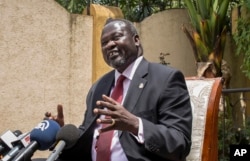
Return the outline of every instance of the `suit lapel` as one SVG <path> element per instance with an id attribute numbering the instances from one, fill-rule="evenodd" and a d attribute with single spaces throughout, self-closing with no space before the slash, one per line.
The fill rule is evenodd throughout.
<path id="1" fill-rule="evenodd" d="M 114 81 L 114 71 L 113 71 L 109 73 L 103 77 L 104 78 L 99 80 L 101 81 L 97 83 L 97 85 L 94 95 L 93 93 L 94 98 L 92 104 L 93 105 L 95 106 L 96 105 L 96 101 L 98 100 L 102 100 L 102 96 L 103 94 L 108 95 L 109 95 L 110 91 Z"/>
<path id="2" fill-rule="evenodd" d="M 129 112 L 133 112 L 135 106 L 138 100 L 138 99 L 147 83 L 147 80 L 145 78 L 148 72 L 148 63 L 144 58 L 141 63 L 139 65 L 131 81 L 126 97 L 124 101 L 124 106 Z"/>
<path id="3" fill-rule="evenodd" d="M 145 79 L 145 77 L 148 73 L 148 66 L 149 64 L 144 58 L 141 63 L 139 65 L 131 81 L 126 97 L 124 101 L 123 105 L 129 112 L 133 113 L 133 112 L 135 109 L 136 104 L 138 100 L 138 99 L 142 93 L 143 90 L 147 84 L 147 79 Z M 122 132 L 120 130 L 119 132 L 119 136 L 120 136 Z"/>
<path id="4" fill-rule="evenodd" d="M 142 92 L 147 82 L 147 80 L 140 77 L 137 76 L 139 75 L 134 75 L 133 79 L 130 84 L 130 86 L 127 93 L 123 106 L 130 112 L 133 112 L 135 106 L 138 100 L 138 99 Z"/>
<path id="5" fill-rule="evenodd" d="M 98 100 L 102 100 L 102 96 L 103 94 L 108 95 L 109 95 L 112 85 L 114 81 L 114 71 L 111 71 L 111 72 L 107 74 L 101 79 L 99 80 L 101 81 L 97 82 L 96 89 L 94 91 L 93 98 L 92 100 L 89 108 L 92 108 L 92 110 L 93 112 L 93 110 L 96 106 L 96 101 Z M 91 119 L 91 120 L 88 125 L 89 125 L 89 127 L 94 123 L 97 118 L 98 117 L 100 116 L 96 115 L 92 112 L 92 116 Z M 102 108 L 104 107 L 99 107 Z"/>
<path id="6" fill-rule="evenodd" d="M 132 112 L 137 102 L 140 95 L 147 83 L 147 81 L 144 77 L 148 74 L 148 70 L 149 62 L 144 59 L 143 59 L 136 70 L 134 75 L 131 81 L 126 97 L 124 101 L 123 106 L 130 112 Z M 92 105 L 95 106 L 97 100 L 101 100 L 102 98 L 102 94 L 104 94 L 109 95 L 111 88 L 114 82 L 114 78 L 115 72 L 114 70 L 104 76 L 97 84 L 97 85 L 94 95 L 93 93 L 94 99 L 93 97 Z"/>

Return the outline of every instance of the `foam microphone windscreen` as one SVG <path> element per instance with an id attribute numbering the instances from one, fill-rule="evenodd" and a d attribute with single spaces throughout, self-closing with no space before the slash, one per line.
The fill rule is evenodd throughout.
<path id="1" fill-rule="evenodd" d="M 80 137 L 80 131 L 76 126 L 71 124 L 66 124 L 68 125 L 63 126 L 58 132 L 56 136 L 56 140 L 58 141 L 63 140 L 66 144 L 65 149 L 68 149 L 75 145 L 75 144 Z"/>
<path id="2" fill-rule="evenodd" d="M 48 149 L 55 143 L 56 139 L 56 135 L 58 132 L 60 128 L 60 125 L 56 122 L 53 120 L 44 120 L 38 124 L 30 133 L 30 141 L 36 141 L 39 145 L 39 150 L 46 150 Z"/>

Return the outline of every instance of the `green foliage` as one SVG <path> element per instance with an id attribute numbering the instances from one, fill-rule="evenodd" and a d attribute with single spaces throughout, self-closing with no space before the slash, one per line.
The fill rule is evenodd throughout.
<path id="1" fill-rule="evenodd" d="M 246 14 L 249 14 L 245 16 L 247 17 L 242 17 L 238 19 L 237 24 L 237 30 L 233 37 L 236 44 L 236 55 L 242 55 L 243 57 L 243 63 L 241 66 L 242 72 L 250 79 L 250 40 L 250 1 L 245 1 L 244 5 L 246 8 Z"/>
<path id="2" fill-rule="evenodd" d="M 54 0 L 57 2 L 71 13 L 81 14 L 82 13 L 84 8 L 87 6 L 87 2 L 84 0 Z"/>
<path id="3" fill-rule="evenodd" d="M 249 136 L 250 138 L 250 118 L 247 118 L 247 123 L 246 127 L 235 127 L 233 122 L 232 118 L 224 118 L 221 113 L 220 117 L 219 128 L 219 154 L 218 152 L 219 156 L 218 157 L 220 161 L 229 161 L 230 155 L 230 145 L 234 144 L 235 145 L 249 145 L 250 143 Z M 223 122 L 224 120 L 224 124 Z"/>
<path id="4" fill-rule="evenodd" d="M 129 1 L 125 0 L 119 0 L 119 3 L 118 8 L 119 6 L 122 10 L 125 18 L 134 22 L 139 22 L 146 18 L 147 17 L 153 14 L 167 9 L 176 8 L 183 8 L 184 6 L 184 4 L 182 0 L 133 0 Z"/>
<path id="5" fill-rule="evenodd" d="M 86 7 L 91 3 L 98 4 L 102 5 L 115 6 L 119 7 L 122 11 L 124 15 L 124 18 L 134 22 L 139 22 L 146 18 L 147 17 L 153 14 L 167 9 L 176 8 L 183 8 L 184 6 L 183 0 L 56 0 L 56 3 L 57 2 L 70 12 L 70 13 L 81 14 Z"/>
<path id="6" fill-rule="evenodd" d="M 227 14 L 230 0 L 184 0 L 188 11 L 189 15 L 193 28 L 191 32 L 187 30 L 184 25 L 183 29 L 189 40 L 193 48 L 193 52 L 196 62 L 207 62 L 209 61 L 214 63 L 216 70 L 215 76 L 221 76 L 221 65 L 223 57 L 226 38 L 227 29 L 228 25 L 227 18 Z"/>
<path id="7" fill-rule="evenodd" d="M 218 135 L 218 144 L 219 142 L 218 149 L 218 157 L 219 161 L 229 161 L 230 155 L 230 145 L 235 144 L 235 145 L 244 144 L 250 144 L 250 139 L 249 141 L 250 133 L 250 117 L 246 118 L 245 122 L 240 126 L 236 125 L 235 121 L 234 119 L 235 115 L 233 111 L 233 108 L 238 108 L 237 104 L 231 104 L 229 96 L 225 95 L 224 94 L 223 100 L 224 98 L 224 105 L 223 109 L 225 110 L 219 112 L 219 116 Z"/>

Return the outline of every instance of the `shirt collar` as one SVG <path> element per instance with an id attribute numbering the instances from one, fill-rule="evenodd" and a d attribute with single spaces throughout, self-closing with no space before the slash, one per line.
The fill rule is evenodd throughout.
<path id="1" fill-rule="evenodd" d="M 126 76 L 127 79 L 132 80 L 132 79 L 137 68 L 140 62 L 142 61 L 143 57 L 144 56 L 139 56 L 136 60 L 127 67 L 123 72 L 124 73 L 119 73 L 116 69 L 115 72 L 115 82 L 116 82 L 118 78 L 121 74 L 125 76 Z"/>

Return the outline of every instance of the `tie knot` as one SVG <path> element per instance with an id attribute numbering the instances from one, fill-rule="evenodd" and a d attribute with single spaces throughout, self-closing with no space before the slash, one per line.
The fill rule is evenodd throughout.
<path id="1" fill-rule="evenodd" d="M 118 79 L 117 78 L 117 82 L 116 86 L 119 85 L 121 85 L 126 78 L 124 75 L 120 75 Z"/>
<path id="2" fill-rule="evenodd" d="M 123 94 L 123 82 L 126 77 L 122 75 L 120 75 L 118 79 L 111 95 L 111 97 L 115 100 L 120 103 L 122 102 Z"/>

